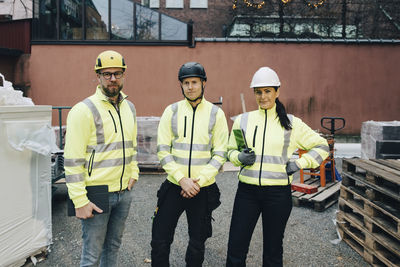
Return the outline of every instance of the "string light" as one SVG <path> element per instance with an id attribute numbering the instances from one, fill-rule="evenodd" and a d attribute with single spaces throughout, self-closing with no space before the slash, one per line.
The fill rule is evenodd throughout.
<path id="1" fill-rule="evenodd" d="M 264 7 L 266 3 L 267 2 L 263 1 L 256 3 L 252 3 L 251 1 L 247 0 L 243 0 L 243 1 L 247 7 L 251 7 L 253 8 L 260 9 Z M 323 5 L 325 1 L 326 0 L 318 0 L 313 2 L 307 2 L 307 6 L 308 6 L 311 8 L 317 8 Z M 236 9 L 238 0 L 233 0 L 233 2 L 232 9 Z M 290 2 L 292 0 L 281 0 L 282 3 L 286 4 Z"/>
<path id="2" fill-rule="evenodd" d="M 325 0 L 320 0 L 318 1 L 317 1 L 313 3 L 307 3 L 308 6 L 312 8 L 317 8 L 322 5 L 323 5 L 323 4 Z"/>
<path id="3" fill-rule="evenodd" d="M 264 4 L 265 6 L 265 1 L 262 1 L 258 3 L 253 3 L 248 0 L 243 0 L 243 2 L 247 5 L 245 6 L 254 8 L 259 9 L 263 8 Z M 233 3 L 233 4 L 232 8 L 235 9 L 237 8 L 237 0 L 234 0 Z"/>

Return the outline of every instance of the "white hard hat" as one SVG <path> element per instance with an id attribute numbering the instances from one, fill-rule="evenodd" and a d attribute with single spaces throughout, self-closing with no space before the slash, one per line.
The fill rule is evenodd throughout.
<path id="1" fill-rule="evenodd" d="M 268 67 L 261 67 L 253 76 L 251 83 L 250 88 L 263 87 L 280 87 L 280 81 L 278 76 L 276 72 L 270 68 Z"/>

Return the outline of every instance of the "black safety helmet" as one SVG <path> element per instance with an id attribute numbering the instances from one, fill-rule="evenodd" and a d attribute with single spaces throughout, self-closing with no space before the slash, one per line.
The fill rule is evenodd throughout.
<path id="1" fill-rule="evenodd" d="M 207 81 L 207 77 L 203 66 L 199 63 L 195 62 L 188 62 L 184 64 L 183 64 L 180 69 L 178 74 L 178 78 L 182 83 L 183 79 L 191 77 L 198 77 L 205 81 Z"/>

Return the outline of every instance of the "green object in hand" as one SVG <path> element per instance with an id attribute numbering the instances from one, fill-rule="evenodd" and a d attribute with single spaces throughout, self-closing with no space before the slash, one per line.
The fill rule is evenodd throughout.
<path id="1" fill-rule="evenodd" d="M 245 138 L 244 133 L 242 129 L 234 129 L 233 131 L 237 145 L 239 151 L 243 151 L 241 150 L 248 148 L 247 145 L 246 139 Z"/>

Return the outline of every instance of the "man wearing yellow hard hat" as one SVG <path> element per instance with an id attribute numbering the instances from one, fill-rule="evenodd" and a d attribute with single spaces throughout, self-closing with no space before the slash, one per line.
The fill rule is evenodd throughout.
<path id="1" fill-rule="evenodd" d="M 66 180 L 69 196 L 74 205 L 76 217 L 81 219 L 83 243 L 81 261 L 81 266 L 112 266 L 117 266 L 117 257 L 132 199 L 131 189 L 137 180 L 139 171 L 136 159 L 136 144 L 137 130 L 136 111 L 133 104 L 122 91 L 124 85 L 126 65 L 124 59 L 120 53 L 111 50 L 100 53 L 96 60 L 94 69 L 99 83 L 94 94 L 75 105 L 68 114 L 65 149 L 64 151 Z"/>

